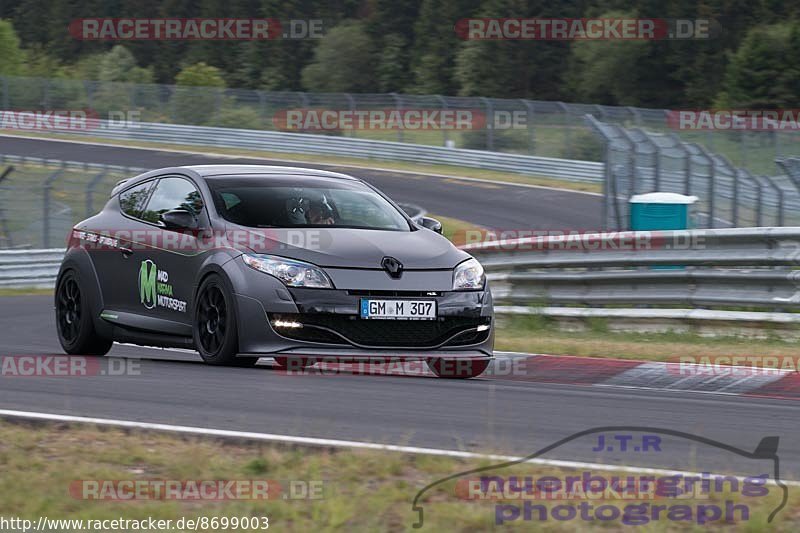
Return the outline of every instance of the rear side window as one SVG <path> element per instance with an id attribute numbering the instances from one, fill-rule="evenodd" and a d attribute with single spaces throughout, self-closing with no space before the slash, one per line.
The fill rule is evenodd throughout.
<path id="1" fill-rule="evenodd" d="M 158 223 L 160 215 L 168 211 L 177 210 L 185 210 L 197 216 L 201 214 L 204 206 L 201 195 L 192 182 L 185 179 L 176 177 L 160 179 L 145 209 L 140 217 L 147 222 Z"/>
<path id="2" fill-rule="evenodd" d="M 143 208 L 153 184 L 153 180 L 128 189 L 119 195 L 120 208 L 127 215 L 137 218 L 141 218 Z"/>

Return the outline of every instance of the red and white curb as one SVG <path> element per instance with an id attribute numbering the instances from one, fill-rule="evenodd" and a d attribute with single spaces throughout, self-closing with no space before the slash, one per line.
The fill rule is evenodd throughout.
<path id="1" fill-rule="evenodd" d="M 497 352 L 494 362 L 480 378 L 493 380 L 609 387 L 669 391 L 679 391 L 800 400 L 800 373 L 791 371 L 771 370 L 737 366 L 663 362 L 651 362 L 623 359 L 599 358 L 506 352 Z M 421 361 L 399 361 L 376 364 L 356 363 L 318 363 L 312 367 L 294 372 L 292 374 L 323 375 L 341 374 L 405 376 L 414 377 L 435 377 Z"/>
<path id="2" fill-rule="evenodd" d="M 510 357 L 516 360 L 521 359 L 524 364 L 517 363 L 517 368 L 524 368 L 524 372 L 500 375 L 496 378 L 520 381 L 628 388 L 668 391 L 679 391 L 800 400 L 800 373 L 775 369 L 769 370 L 751 367 L 670 362 L 649 362 L 623 359 L 591 358 L 586 357 L 500 353 L 497 358 Z"/>
<path id="3" fill-rule="evenodd" d="M 508 352 L 495 352 L 495 359 L 480 379 L 521 382 L 560 384 L 680 392 L 689 392 L 796 400 L 800 400 L 800 371 L 768 370 L 743 366 L 642 361 L 627 359 L 601 358 Z M 383 375 L 397 377 L 436 378 L 423 361 L 393 361 L 382 363 L 318 363 L 306 369 L 280 370 L 270 358 L 264 358 L 261 363 L 291 375 Z M 160 350 L 158 351 L 179 351 L 197 355 L 193 350 Z"/>

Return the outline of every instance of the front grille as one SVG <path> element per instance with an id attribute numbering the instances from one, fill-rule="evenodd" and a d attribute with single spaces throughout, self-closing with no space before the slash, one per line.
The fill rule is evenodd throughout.
<path id="1" fill-rule="evenodd" d="M 369 297 L 431 297 L 440 296 L 444 293 L 441 291 L 419 291 L 385 290 L 348 290 L 347 293 L 352 296 Z"/>
<path id="2" fill-rule="evenodd" d="M 283 320 L 301 322 L 304 328 L 276 328 L 281 335 L 296 340 L 346 345 L 350 343 L 362 346 L 391 348 L 402 347 L 418 348 L 435 347 L 453 338 L 449 345 L 466 345 L 480 343 L 488 337 L 489 331 L 468 331 L 491 320 L 487 317 L 441 317 L 436 320 L 400 320 L 360 319 L 357 315 L 329 314 L 270 314 L 270 321 Z"/>

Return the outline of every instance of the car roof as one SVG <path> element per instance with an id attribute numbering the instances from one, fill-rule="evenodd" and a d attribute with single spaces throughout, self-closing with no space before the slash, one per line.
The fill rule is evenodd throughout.
<path id="1" fill-rule="evenodd" d="M 228 177 L 233 176 L 240 177 L 248 175 L 268 176 L 273 175 L 279 176 L 296 175 L 336 178 L 352 180 L 358 180 L 358 178 L 344 174 L 324 170 L 299 167 L 260 165 L 217 164 L 219 165 L 196 165 L 177 167 L 192 170 L 204 178 L 212 178 L 222 176 Z"/>
<path id="2" fill-rule="evenodd" d="M 172 174 L 177 174 L 188 171 L 204 179 L 212 179 L 226 177 L 246 178 L 248 176 L 258 177 L 262 178 L 271 176 L 276 178 L 289 176 L 306 177 L 314 177 L 332 179 L 339 179 L 362 182 L 359 178 L 339 173 L 316 169 L 301 167 L 263 165 L 218 164 L 214 165 L 191 165 L 153 169 L 142 174 L 118 181 L 113 188 L 110 197 L 129 187 L 157 176 Z"/>

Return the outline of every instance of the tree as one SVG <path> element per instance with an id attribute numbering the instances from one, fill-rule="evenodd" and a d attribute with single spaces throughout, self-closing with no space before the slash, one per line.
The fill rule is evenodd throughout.
<path id="1" fill-rule="evenodd" d="M 750 30 L 742 43 L 732 56 L 725 73 L 724 89 L 719 95 L 715 104 L 719 107 L 732 107 L 758 109 L 783 108 L 796 107 L 800 99 L 800 95 L 797 91 L 800 83 L 800 72 L 796 62 L 800 57 L 800 30 L 797 23 L 789 24 L 784 23 L 768 26 L 759 26 Z"/>
<path id="2" fill-rule="evenodd" d="M 20 46 L 20 41 L 11 23 L 6 20 L 0 20 L 0 75 L 19 75 L 24 61 L 24 54 Z"/>
<path id="3" fill-rule="evenodd" d="M 204 62 L 200 62 L 186 67 L 178 73 L 175 80 L 177 85 L 199 87 L 225 87 L 225 82 L 219 69 L 213 66 L 208 65 Z"/>
<path id="4" fill-rule="evenodd" d="M 223 105 L 225 83 L 220 70 L 203 62 L 184 67 L 177 75 L 175 91 L 172 97 L 173 119 L 176 123 L 206 125 L 213 124 L 218 116 Z"/>
<path id="5" fill-rule="evenodd" d="M 136 61 L 133 55 L 128 49 L 121 45 L 116 45 L 111 50 L 100 57 L 98 73 L 99 81 L 114 82 L 145 83 L 151 83 L 153 78 L 151 70 L 137 66 Z"/>
<path id="6" fill-rule="evenodd" d="M 377 68 L 377 75 L 378 87 L 381 92 L 393 92 L 402 91 L 408 82 L 408 77 L 405 65 L 406 52 L 405 50 L 406 44 L 403 36 L 399 34 L 390 34 L 384 38 L 384 45 Z"/>
<path id="7" fill-rule="evenodd" d="M 302 71 L 302 83 L 307 90 L 326 92 L 366 92 L 376 90 L 373 63 L 370 51 L 372 43 L 364 28 L 363 22 L 347 21 L 335 27 L 318 42 L 313 59 Z"/>
<path id="8" fill-rule="evenodd" d="M 483 96 L 516 98 L 563 99 L 563 78 L 570 45 L 562 41 L 498 40 L 469 40 L 464 43 L 456 57 L 455 77 L 460 85 L 459 93 L 466 96 Z M 477 14 L 481 17 L 508 17 L 511 12 L 517 17 L 562 17 L 579 16 L 579 12 L 569 5 L 557 14 L 552 13 L 551 3 L 541 0 L 486 0 Z"/>
<path id="9" fill-rule="evenodd" d="M 455 78 L 455 66 L 456 56 L 463 42 L 459 38 L 453 28 L 457 20 L 471 16 L 479 4 L 479 0 L 424 0 L 420 9 L 420 14 L 414 26 L 415 41 L 412 50 L 411 68 L 414 79 L 410 91 L 420 94 L 436 94 L 455 95 L 458 91 L 458 84 Z"/>
<path id="10" fill-rule="evenodd" d="M 640 105 L 642 88 L 645 79 L 653 75 L 652 71 L 642 68 L 648 59 L 651 43 L 646 41 L 584 40 L 573 43 L 568 78 L 575 98 L 579 101 L 610 105 Z M 612 19 L 632 19 L 637 17 L 634 13 L 614 12 L 601 14 L 599 18 Z"/>

